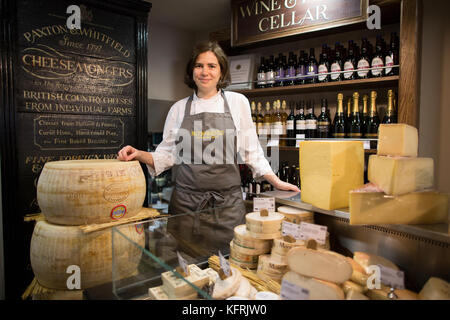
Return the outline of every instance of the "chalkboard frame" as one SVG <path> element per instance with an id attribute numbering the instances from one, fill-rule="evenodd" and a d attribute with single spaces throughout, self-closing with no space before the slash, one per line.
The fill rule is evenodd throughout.
<path id="1" fill-rule="evenodd" d="M 24 216 L 15 210 L 18 205 L 18 194 L 21 190 L 18 181 L 18 160 L 16 134 L 16 109 L 14 79 L 14 70 L 17 65 L 17 8 L 15 0 L 0 0 L 0 132 L 0 144 L 3 226 L 4 241 L 5 295 L 6 299 L 19 300 L 33 276 L 29 260 L 29 248 L 32 231 L 34 227 L 34 222 L 24 222 Z M 152 7 L 151 3 L 138 0 L 111 0 L 107 2 L 98 0 L 83 0 L 82 2 L 102 10 L 132 17 L 135 22 L 136 88 L 136 146 L 145 150 L 147 146 L 148 124 L 148 101 L 147 95 L 148 87 L 147 64 L 148 16 Z"/>

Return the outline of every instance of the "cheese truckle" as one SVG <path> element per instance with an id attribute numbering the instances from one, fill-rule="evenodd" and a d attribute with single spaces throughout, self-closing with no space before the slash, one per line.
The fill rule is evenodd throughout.
<path id="1" fill-rule="evenodd" d="M 141 210 L 146 195 L 146 184 L 144 174 L 138 161 L 125 162 L 116 160 L 72 160 L 64 161 L 46 162 L 38 181 L 37 188 L 37 198 L 39 206 L 48 222 L 63 225 L 83 225 L 104 223 L 119 220 L 124 217 L 131 217 L 135 215 Z"/>
<path id="2" fill-rule="evenodd" d="M 364 184 L 364 152 L 363 143 L 359 141 L 303 141 L 300 145 L 301 201 L 308 203 L 318 208 L 326 210 L 332 210 L 342 208 L 347 208 L 349 204 L 349 191 L 353 190 L 360 187 Z"/>

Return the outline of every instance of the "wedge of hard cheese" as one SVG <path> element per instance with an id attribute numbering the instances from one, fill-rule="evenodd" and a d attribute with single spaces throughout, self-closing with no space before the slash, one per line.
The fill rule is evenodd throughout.
<path id="1" fill-rule="evenodd" d="M 398 156 L 405 157 L 417 157 L 418 153 L 418 130 L 414 127 L 404 124 L 381 124 L 379 127 L 378 155 Z"/>
<path id="2" fill-rule="evenodd" d="M 354 254 L 354 258 L 353 256 L 354 261 L 363 267 L 366 272 L 368 272 L 368 267 L 372 265 L 381 265 L 388 268 L 395 270 L 399 270 L 398 266 L 391 261 L 383 257 L 372 254 L 370 254 L 363 252 L 355 251 Z"/>
<path id="3" fill-rule="evenodd" d="M 326 210 L 331 210 L 348 207 L 349 201 L 348 192 L 364 185 L 364 154 L 363 143 L 358 141 L 305 141 L 300 143 L 300 152 L 301 196 L 301 200 L 318 208 Z"/>
<path id="4" fill-rule="evenodd" d="M 312 277 L 330 282 L 341 284 L 350 279 L 352 274 L 352 267 L 345 257 L 335 252 L 331 253 L 325 250 L 316 250 L 298 247 L 290 250 L 287 255 L 287 262 L 290 270 L 305 276 Z"/>
<path id="5" fill-rule="evenodd" d="M 444 280 L 436 277 L 431 277 L 425 284 L 422 289 L 419 293 L 420 300 L 450 300 L 450 284 Z"/>
<path id="6" fill-rule="evenodd" d="M 163 286 L 157 286 L 159 287 L 149 288 L 149 292 L 150 300 L 172 300 L 166 293 L 163 289 Z M 183 297 L 176 298 L 176 300 L 194 300 L 198 298 L 198 296 L 197 291 L 186 296 L 181 296 Z"/>
<path id="7" fill-rule="evenodd" d="M 190 275 L 184 279 L 186 280 L 180 278 L 171 271 L 168 271 L 161 274 L 161 279 L 163 283 L 163 289 L 166 293 L 170 299 L 178 298 L 190 295 L 196 293 L 196 289 L 188 283 L 190 283 L 199 288 L 200 289 L 205 285 L 210 283 L 209 276 L 205 272 L 201 272 L 195 269 L 190 268 Z"/>
<path id="8" fill-rule="evenodd" d="M 392 224 L 427 224 L 446 223 L 448 220 L 448 209 L 449 195 L 432 191 L 411 193 L 399 196 L 388 196 L 381 192 L 368 192 L 352 191 L 350 194 L 350 225 L 369 225 Z"/>
<path id="9" fill-rule="evenodd" d="M 432 158 L 422 158 L 390 157 L 373 155 L 369 157 L 368 174 L 368 180 L 375 184 L 387 194 L 390 195 L 400 195 L 432 188 L 434 184 L 434 162 Z"/>
<path id="10" fill-rule="evenodd" d="M 288 271 L 283 277 L 283 281 L 287 281 L 302 288 L 309 290 L 309 300 L 345 300 L 345 295 L 341 288 L 335 284 L 325 281 L 304 276 L 292 271 Z"/>
<path id="11" fill-rule="evenodd" d="M 362 293 L 358 291 L 354 290 L 351 290 L 346 293 L 346 300 L 370 300 L 369 298 Z"/>

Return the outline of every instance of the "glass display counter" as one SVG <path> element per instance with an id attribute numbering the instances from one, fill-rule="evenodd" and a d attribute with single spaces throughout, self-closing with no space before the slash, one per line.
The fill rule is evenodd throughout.
<path id="1" fill-rule="evenodd" d="M 218 255 L 220 251 L 226 258 L 230 251 L 229 244 L 233 236 L 233 229 L 230 230 L 229 237 L 220 236 L 220 231 L 217 232 L 218 237 L 211 237 L 211 222 L 221 222 L 220 211 L 224 209 L 233 210 L 233 207 L 215 207 L 217 208 L 170 216 L 164 215 L 157 218 L 117 226 L 112 228 L 112 242 L 113 246 L 112 259 L 112 289 L 114 297 L 118 299 L 137 299 L 141 300 L 160 299 L 187 299 L 195 297 L 195 299 L 212 299 L 204 281 L 197 281 L 198 272 L 208 269 L 208 258 L 213 255 Z M 183 277 L 181 269 L 175 270 L 179 265 L 178 252 L 185 261 L 191 274 L 188 278 Z M 136 269 L 131 277 L 122 278 L 122 270 L 129 270 L 131 266 Z M 129 228 L 133 228 L 135 232 L 130 235 Z M 150 294 L 149 288 L 153 288 Z"/>

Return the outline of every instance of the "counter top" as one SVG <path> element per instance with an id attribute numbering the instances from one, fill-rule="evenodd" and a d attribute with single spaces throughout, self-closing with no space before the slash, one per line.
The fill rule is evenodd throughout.
<path id="1" fill-rule="evenodd" d="M 385 228 L 393 231 L 406 233 L 413 236 L 420 237 L 449 244 L 450 244 L 450 230 L 448 222 L 447 224 L 416 225 L 377 225 L 377 227 Z M 280 191 L 273 191 L 262 193 L 261 196 L 270 197 L 275 197 L 276 203 L 290 206 L 306 210 L 345 219 L 349 221 L 350 217 L 349 208 L 328 211 L 315 207 L 310 204 L 302 202 L 300 193 L 285 191 Z"/>

